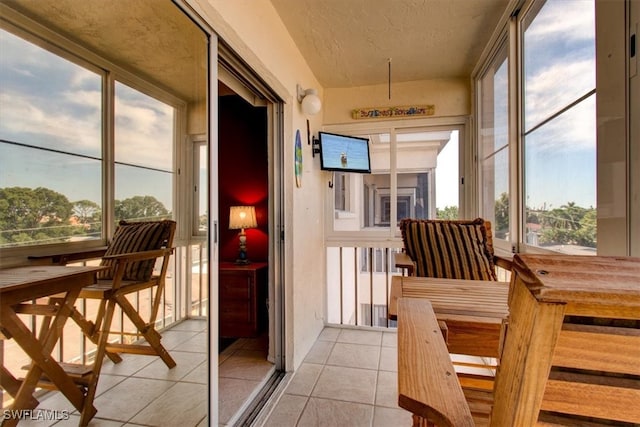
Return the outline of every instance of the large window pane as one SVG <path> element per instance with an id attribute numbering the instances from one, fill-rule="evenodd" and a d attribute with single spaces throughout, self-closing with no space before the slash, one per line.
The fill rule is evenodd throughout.
<path id="1" fill-rule="evenodd" d="M 509 133 L 508 118 L 508 68 L 507 47 L 506 42 L 498 51 L 487 70 L 480 79 L 480 138 L 479 145 L 481 173 L 481 186 L 482 214 L 484 219 L 491 221 L 496 239 L 509 239 L 509 152 L 508 137 Z"/>
<path id="2" fill-rule="evenodd" d="M 596 248 L 596 164 L 595 149 L 596 145 L 595 110 L 595 96 L 591 96 L 573 108 L 527 136 L 525 148 L 525 185 L 527 225 L 526 230 L 526 243 L 566 252 L 593 253 L 586 248 Z"/>
<path id="3" fill-rule="evenodd" d="M 595 8 L 593 0 L 547 0 L 537 14 L 530 14 L 525 18 L 524 47 L 523 53 L 524 61 L 524 108 L 525 132 L 540 123 L 551 114 L 559 111 L 595 88 Z"/>
<path id="4" fill-rule="evenodd" d="M 334 210 L 334 231 L 380 230 L 385 229 L 396 232 L 400 221 L 404 218 L 458 218 L 459 184 L 459 131 L 454 129 L 436 130 L 429 128 L 397 128 L 392 132 L 364 135 L 370 139 L 371 161 L 372 174 L 336 173 L 333 180 Z M 391 160 L 394 147 L 396 160 L 395 177 L 391 171 Z"/>
<path id="5" fill-rule="evenodd" d="M 173 201 L 173 150 L 174 128 L 174 108 L 153 98 L 120 83 L 116 83 L 115 92 L 115 158 L 116 162 L 115 173 L 115 220 L 148 220 L 171 217 Z"/>
<path id="6" fill-rule="evenodd" d="M 0 247 L 18 246 L 65 242 L 77 240 L 96 239 L 101 238 L 102 198 L 101 174 L 102 160 L 102 141 L 101 112 L 102 76 L 66 59 L 53 54 L 4 30 L 0 30 L 0 110 L 0 242 Z"/>
<path id="7" fill-rule="evenodd" d="M 441 145 L 437 157 L 437 164 L 435 169 L 436 183 L 435 190 L 436 218 L 441 219 L 459 219 L 459 184 L 460 180 L 459 165 L 459 131 L 455 130 L 445 133 L 445 138 L 441 141 Z M 433 214 L 431 210 L 429 218 L 433 218 Z"/>
<path id="8" fill-rule="evenodd" d="M 547 0 L 535 16 L 525 17 L 524 47 L 525 92 L 524 121 L 525 125 L 524 146 L 524 197 L 526 220 L 524 241 L 529 244 L 569 253 L 595 253 L 596 241 L 596 143 L 595 80 L 595 14 L 593 0 Z"/>

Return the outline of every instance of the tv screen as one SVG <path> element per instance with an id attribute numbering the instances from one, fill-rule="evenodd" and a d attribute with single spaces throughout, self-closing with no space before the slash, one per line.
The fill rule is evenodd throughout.
<path id="1" fill-rule="evenodd" d="M 365 138 L 334 134 L 325 132 L 319 132 L 320 151 L 321 163 L 321 169 L 332 171 L 367 173 L 371 173 L 369 147 L 369 140 Z"/>

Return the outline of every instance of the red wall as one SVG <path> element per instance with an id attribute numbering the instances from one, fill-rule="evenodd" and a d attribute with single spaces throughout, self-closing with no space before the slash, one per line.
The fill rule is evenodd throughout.
<path id="1" fill-rule="evenodd" d="M 247 254 L 250 261 L 267 261 L 268 255 L 268 169 L 267 124 L 266 108 L 252 106 L 238 96 L 221 96 L 219 100 L 219 177 L 220 261 L 233 261 L 237 258 L 239 245 L 238 236 L 239 230 L 229 230 L 229 207 L 237 205 L 255 205 L 258 228 L 245 230 L 247 237 Z"/>

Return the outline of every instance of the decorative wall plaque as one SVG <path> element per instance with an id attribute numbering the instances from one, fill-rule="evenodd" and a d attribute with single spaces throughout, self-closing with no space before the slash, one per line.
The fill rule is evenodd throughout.
<path id="1" fill-rule="evenodd" d="M 426 116 L 435 115 L 435 105 L 423 105 L 421 106 L 409 106 L 387 107 L 361 108 L 352 110 L 352 119 L 358 119 L 386 118 L 401 117 Z"/>

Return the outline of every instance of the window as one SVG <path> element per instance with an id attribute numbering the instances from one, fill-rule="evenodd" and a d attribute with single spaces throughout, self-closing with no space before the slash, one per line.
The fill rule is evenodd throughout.
<path id="1" fill-rule="evenodd" d="M 195 176 L 193 180 L 195 184 L 195 193 L 193 210 L 194 214 L 193 223 L 193 235 L 207 235 L 209 217 L 208 216 L 208 152 L 206 139 L 195 141 L 194 146 L 194 160 L 193 168 Z"/>
<path id="2" fill-rule="evenodd" d="M 480 79 L 479 84 L 480 98 L 479 111 L 480 116 L 479 127 L 479 158 L 481 174 L 481 198 L 483 202 L 482 213 L 484 219 L 491 221 L 495 239 L 510 240 L 509 229 L 509 193 L 509 133 L 508 90 L 508 69 L 507 44 L 503 43 L 489 66 Z"/>
<path id="3" fill-rule="evenodd" d="M 524 251 L 541 249 L 574 254 L 596 254 L 596 171 L 595 6 L 593 0 L 533 0 L 528 8 L 510 21 L 510 31 L 498 39 L 494 51 L 476 78 L 479 117 L 477 130 L 481 207 L 481 216 L 492 221 L 497 247 L 502 240 Z M 510 54 L 522 58 L 520 65 L 511 60 Z"/>
<path id="4" fill-rule="evenodd" d="M 533 9 L 525 15 L 522 26 L 523 50 L 523 118 L 524 190 L 525 222 L 523 239 L 526 244 L 569 253 L 595 254 L 596 240 L 596 130 L 595 89 L 595 6 L 593 1 L 577 0 L 548 0 L 537 9 Z"/>
<path id="5" fill-rule="evenodd" d="M 102 226 L 102 75 L 74 58 L 73 62 L 26 41 L 1 28 L 0 33 L 0 100 L 2 112 L 0 116 L 0 248 L 54 243 L 101 238 Z"/>
<path id="6" fill-rule="evenodd" d="M 173 185 L 174 108 L 121 83 L 115 82 L 115 217 L 116 221 L 125 220 L 145 221 L 171 217 Z"/>
<path id="7" fill-rule="evenodd" d="M 376 273 L 385 273 L 387 272 L 395 274 L 402 274 L 402 269 L 395 268 L 394 263 L 394 258 L 395 254 L 401 252 L 402 250 L 398 248 L 359 248 L 360 254 L 360 271 L 363 273 L 367 273 L 371 272 Z"/>
<path id="8" fill-rule="evenodd" d="M 2 111 L 0 118 L 0 248 L 93 241 L 98 245 L 106 238 L 105 225 L 120 220 L 147 220 L 172 217 L 175 174 L 174 145 L 177 140 L 176 123 L 180 101 L 147 85 L 143 85 L 154 97 L 135 88 L 142 83 L 134 77 L 128 77 L 132 83 L 124 84 L 119 73 L 105 65 L 97 67 L 19 29 L 5 23 L 0 32 L 2 51 L 0 58 L 0 99 Z M 114 128 L 105 131 L 112 121 Z M 107 105 L 113 105 L 113 113 Z"/>
<path id="9" fill-rule="evenodd" d="M 391 133 L 387 131 L 354 135 L 370 139 L 370 145 L 372 174 L 336 173 L 333 182 L 334 209 L 333 222 L 333 231 L 368 231 L 397 235 L 399 222 L 404 218 L 458 218 L 459 180 L 459 129 L 442 129 L 423 128 L 396 128 Z M 395 168 L 390 164 L 395 157 Z"/>

